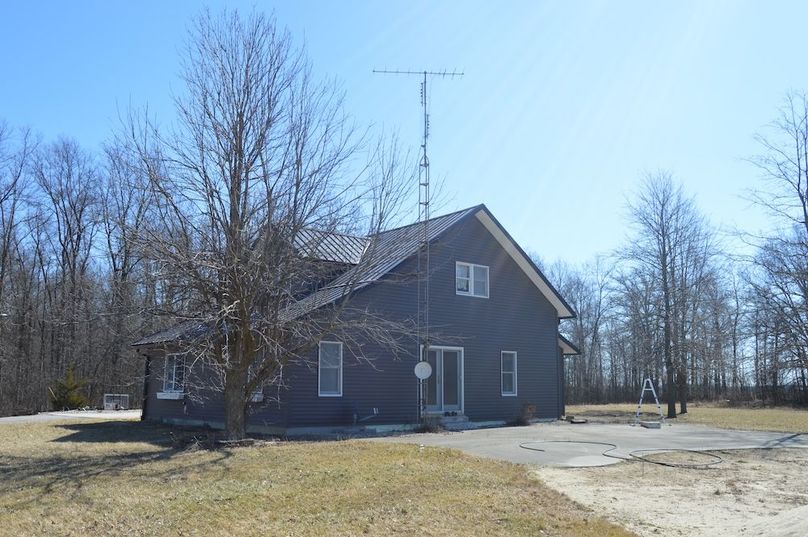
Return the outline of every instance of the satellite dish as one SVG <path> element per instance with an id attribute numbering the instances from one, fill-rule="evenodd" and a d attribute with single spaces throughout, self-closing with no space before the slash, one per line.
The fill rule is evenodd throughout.
<path id="1" fill-rule="evenodd" d="M 421 380 L 425 380 L 429 378 L 432 374 L 432 367 L 428 362 L 424 361 L 419 361 L 414 368 L 414 372 L 417 378 Z"/>

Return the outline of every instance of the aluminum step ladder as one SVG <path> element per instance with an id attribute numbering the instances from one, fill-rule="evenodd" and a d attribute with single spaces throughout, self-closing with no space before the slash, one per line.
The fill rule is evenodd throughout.
<path id="1" fill-rule="evenodd" d="M 661 409 L 661 407 L 654 385 L 651 378 L 646 378 L 643 385 L 635 415 L 635 420 L 632 425 L 640 424 L 642 426 L 646 428 L 660 428 L 665 418 Z M 660 418 L 659 422 L 643 421 L 640 418 L 642 405 L 646 392 L 650 392 L 653 396 Z"/>

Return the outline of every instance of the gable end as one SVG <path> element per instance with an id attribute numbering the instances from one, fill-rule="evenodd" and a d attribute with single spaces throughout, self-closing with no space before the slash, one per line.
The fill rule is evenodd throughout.
<path id="1" fill-rule="evenodd" d="M 576 315 L 573 310 L 547 280 L 538 268 L 486 208 L 481 208 L 474 216 L 479 220 L 528 277 L 555 309 L 559 318 L 572 318 Z"/>

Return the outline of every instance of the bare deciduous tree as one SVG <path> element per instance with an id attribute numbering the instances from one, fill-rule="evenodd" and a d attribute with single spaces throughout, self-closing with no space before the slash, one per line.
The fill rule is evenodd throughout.
<path id="1" fill-rule="evenodd" d="M 777 231 L 762 241 L 754 261 L 756 267 L 748 281 L 756 297 L 756 302 L 763 307 L 777 328 L 779 348 L 789 357 L 786 361 L 803 370 L 803 384 L 808 366 L 808 96 L 804 93 L 791 92 L 787 97 L 779 117 L 772 125 L 772 130 L 757 137 L 765 152 L 754 160 L 772 188 L 755 196 L 756 201 L 770 210 L 777 220 Z"/>
<path id="2" fill-rule="evenodd" d="M 196 20 L 183 64 L 184 91 L 175 99 L 179 122 L 171 133 L 160 132 L 147 121 L 130 125 L 128 143 L 137 155 L 150 192 L 148 223 L 134 237 L 143 256 L 155 261 L 159 278 L 178 286 L 172 302 L 160 304 L 161 312 L 205 326 L 196 337 L 183 343 L 192 371 L 186 373 L 206 388 L 224 394 L 226 435 L 233 440 L 244 437 L 249 397 L 264 384 L 277 382 L 286 363 L 309 361 L 309 353 L 326 334 L 341 334 L 353 354 L 363 360 L 361 341 L 366 338 L 400 350 L 400 336 L 406 325 L 349 307 L 352 291 L 375 261 L 373 237 L 396 216 L 407 170 L 393 149 L 382 143 L 368 148 L 343 112 L 341 94 L 332 83 L 315 82 L 305 55 L 271 19 L 257 13 L 244 17 L 232 11 L 216 17 L 207 12 Z M 369 238 L 361 258 L 353 268 L 315 259 L 319 244 L 331 233 L 350 232 Z M 342 270 L 343 278 L 324 305 L 311 295 Z"/>
<path id="3" fill-rule="evenodd" d="M 575 268 L 563 263 L 556 263 L 549 269 L 549 276 L 577 314 L 575 318 L 562 322 L 562 329 L 581 352 L 579 356 L 571 358 L 565 370 L 568 389 L 567 393 L 576 400 L 604 401 L 606 381 L 605 377 L 606 371 L 603 335 L 605 319 L 609 305 L 609 284 L 611 280 L 610 268 L 603 259 L 598 258 L 592 263 L 587 264 L 580 268 Z"/>
<path id="4" fill-rule="evenodd" d="M 668 418 L 676 417 L 675 401 L 678 390 L 682 413 L 686 411 L 688 369 L 686 359 L 689 314 L 697 309 L 707 261 L 710 255 L 711 242 L 702 218 L 691 199 L 687 198 L 668 173 L 661 172 L 647 177 L 642 189 L 629 206 L 631 216 L 636 232 L 630 245 L 623 253 L 624 260 L 634 265 L 636 270 L 645 271 L 658 286 L 660 307 L 657 313 L 662 329 L 662 349 L 666 377 L 665 388 L 667 396 Z"/>
<path id="5" fill-rule="evenodd" d="M 36 145 L 29 131 L 15 132 L 4 123 L 0 122 L 0 411 L 9 398 L 5 392 L 7 384 L 4 380 L 4 375 L 11 362 L 15 351 L 11 342 L 13 338 L 11 331 L 12 305 L 22 296 L 14 283 L 8 284 L 15 279 L 13 272 L 14 258 L 18 257 L 20 236 L 19 231 L 28 183 L 26 170 Z M 9 298 L 7 291 L 17 291 L 18 296 Z"/>

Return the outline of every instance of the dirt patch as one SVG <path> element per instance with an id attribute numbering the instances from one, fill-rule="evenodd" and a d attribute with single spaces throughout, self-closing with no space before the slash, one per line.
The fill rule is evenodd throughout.
<path id="1" fill-rule="evenodd" d="M 768 450 L 740 450 L 711 452 L 722 457 L 725 461 L 713 469 L 705 470 L 669 467 L 640 462 L 630 462 L 604 467 L 565 469 L 543 467 L 535 470 L 542 480 L 581 504 L 643 536 L 682 536 L 686 537 L 729 536 L 801 537 L 808 534 L 808 482 L 805 478 L 805 468 L 808 463 L 808 449 L 772 449 Z M 665 459 L 677 463 L 677 457 L 672 455 Z"/>

